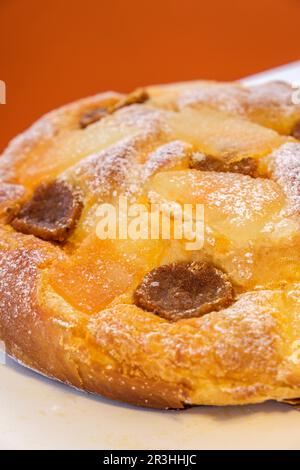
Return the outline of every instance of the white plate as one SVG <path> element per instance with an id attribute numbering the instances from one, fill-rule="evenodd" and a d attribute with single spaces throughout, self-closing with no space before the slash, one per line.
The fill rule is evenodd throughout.
<path id="1" fill-rule="evenodd" d="M 177 412 L 145 410 L 120 404 L 79 392 L 44 378 L 20 366 L 8 359 L 7 364 L 0 366 L 1 381 L 0 386 L 0 448 L 7 449 L 168 449 L 300 449 L 300 413 L 288 406 L 272 403 L 255 406 L 220 408 L 212 407 L 199 407 Z M 274 78 L 296 81 L 300 80 L 300 62 L 247 79 L 250 84 Z"/>

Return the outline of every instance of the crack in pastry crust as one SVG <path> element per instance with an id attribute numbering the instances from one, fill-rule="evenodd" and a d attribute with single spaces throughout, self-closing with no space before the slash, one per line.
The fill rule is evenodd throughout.
<path id="1" fill-rule="evenodd" d="M 0 338 L 5 341 L 8 353 L 29 367 L 81 389 L 138 405 L 162 408 L 181 408 L 188 404 L 220 405 L 258 403 L 270 399 L 291 402 L 300 396 L 300 224 L 299 205 L 300 145 L 297 139 L 300 108 L 290 101 L 291 88 L 287 84 L 277 83 L 251 88 L 233 84 L 197 82 L 149 87 L 126 96 L 110 92 L 74 103 L 49 114 L 12 142 L 0 160 Z M 187 252 L 179 240 L 99 240 L 96 234 L 96 207 L 103 202 L 114 204 L 121 194 L 135 202 L 149 204 L 154 201 L 204 204 L 206 212 L 205 244 L 201 251 Z M 216 273 L 223 273 L 226 286 L 235 285 L 236 298 L 215 304 L 210 282 L 206 298 L 191 278 L 186 285 L 176 273 L 177 266 L 215 266 L 215 275 L 205 279 L 220 279 Z M 176 284 L 176 318 L 166 313 L 173 299 L 159 290 L 149 295 L 147 279 L 162 269 L 168 272 L 166 284 Z M 201 315 L 186 318 L 180 305 L 201 299 L 211 306 Z M 65 191 L 46 191 L 58 185 Z M 194 297 L 187 294 L 189 286 L 194 287 Z M 221 282 L 215 282 L 216 290 L 225 286 Z"/>

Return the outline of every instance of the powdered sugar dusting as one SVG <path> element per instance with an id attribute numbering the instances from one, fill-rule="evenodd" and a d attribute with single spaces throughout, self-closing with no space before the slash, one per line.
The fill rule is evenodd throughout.
<path id="1" fill-rule="evenodd" d="M 12 201 L 20 197 L 24 194 L 25 190 L 24 186 L 5 183 L 1 183 L 0 190 L 0 204 L 5 202 L 8 201 Z"/>
<path id="2" fill-rule="evenodd" d="M 182 369 L 186 369 L 191 380 L 196 380 L 206 373 L 211 377 L 224 377 L 232 379 L 242 371 L 244 379 L 250 383 L 266 374 L 276 376 L 278 361 L 276 342 L 279 338 L 275 335 L 276 321 L 280 306 L 275 293 L 270 290 L 243 294 L 234 305 L 225 310 L 198 318 L 171 323 L 163 321 L 156 316 L 142 311 L 134 306 L 122 305 L 106 310 L 91 318 L 89 327 L 101 347 L 110 347 L 112 355 L 121 362 L 130 362 L 138 367 L 142 363 L 144 369 L 151 375 L 158 375 L 168 379 L 182 376 Z"/>
<path id="3" fill-rule="evenodd" d="M 166 111 L 159 109 L 138 105 L 132 105 L 132 106 L 121 109 L 113 115 L 113 119 L 112 122 L 114 126 L 118 126 L 122 128 L 127 128 L 131 127 L 138 130 L 144 134 L 151 135 L 159 135 L 168 134 L 170 131 L 166 118 Z"/>
<path id="4" fill-rule="evenodd" d="M 293 89 L 290 84 L 284 82 L 276 81 L 265 83 L 248 88 L 249 92 L 248 105 L 258 107 L 268 108 L 269 107 L 276 107 L 286 111 L 287 115 L 288 114 L 293 111 L 294 106 L 292 100 Z"/>
<path id="5" fill-rule="evenodd" d="M 180 163 L 187 155 L 192 146 L 182 141 L 176 140 L 177 141 L 172 141 L 159 147 L 154 151 L 149 154 L 147 161 L 145 165 L 144 173 L 144 177 L 147 178 L 155 173 L 158 169 L 165 169 L 176 166 L 176 164 Z"/>
<path id="6" fill-rule="evenodd" d="M 300 214 L 300 143 L 295 143 L 291 142 L 283 145 L 269 157 L 269 165 L 272 176 L 284 190 L 288 200 L 288 207 L 287 211 L 288 215 Z"/>
<path id="7" fill-rule="evenodd" d="M 70 178 L 80 185 L 84 185 L 84 192 L 87 194 L 96 194 L 98 198 L 106 197 L 113 193 L 114 190 L 121 191 L 124 193 L 133 194 L 137 192 L 140 185 L 140 181 L 141 173 L 139 161 L 142 157 L 147 147 L 151 145 L 152 139 L 146 134 L 137 136 L 126 138 L 100 152 L 87 157 L 65 174 L 66 179 Z"/>
<path id="8" fill-rule="evenodd" d="M 196 106 L 202 104 L 210 105 L 228 113 L 232 113 L 236 112 L 241 113 L 243 112 L 243 103 L 247 97 L 247 90 L 241 87 L 235 85 L 219 84 L 213 85 L 204 85 L 198 88 L 194 88 L 182 92 L 178 99 L 178 107 L 181 109 L 187 106 Z"/>
<path id="9" fill-rule="evenodd" d="M 167 169 L 175 166 L 187 158 L 191 145 L 182 141 L 176 141 L 164 142 L 170 137 L 167 130 L 163 131 L 159 126 L 159 132 L 156 127 L 156 120 L 152 120 L 152 109 L 149 113 L 141 112 L 138 107 L 128 114 L 132 120 L 132 113 L 138 114 L 139 124 L 143 129 L 136 136 L 124 138 L 113 145 L 97 153 L 87 156 L 71 169 L 66 171 L 62 178 L 73 181 L 81 186 L 87 194 L 95 193 L 99 197 L 106 197 L 120 191 L 125 195 L 129 196 L 138 195 L 147 179 L 158 170 Z"/>
<path id="10" fill-rule="evenodd" d="M 178 106 L 181 109 L 187 106 L 195 106 L 204 104 L 215 107 L 220 110 L 230 113 L 237 113 L 241 115 L 247 115 L 247 113 L 262 108 L 266 109 L 275 108 L 280 112 L 282 116 L 288 117 L 294 112 L 296 107 L 292 101 L 293 88 L 288 84 L 283 82 L 268 82 L 270 83 L 254 86 L 249 88 L 225 83 L 221 84 L 204 84 L 198 88 L 194 87 L 183 91 L 178 98 Z"/>
<path id="11" fill-rule="evenodd" d="M 261 179 L 254 180 L 250 177 L 244 175 L 237 177 L 229 173 L 218 174 L 219 186 L 215 191 L 210 192 L 207 198 L 208 204 L 216 208 L 221 208 L 223 213 L 228 215 L 232 224 L 242 225 L 264 214 L 267 207 L 275 202 L 280 198 L 275 186 L 271 182 Z"/>
<path id="12" fill-rule="evenodd" d="M 14 178 L 14 164 L 21 160 L 38 145 L 42 145 L 42 144 L 55 136 L 57 129 L 55 119 L 51 119 L 49 114 L 39 120 L 26 131 L 26 133 L 19 135 L 12 140 L 0 159 L 0 181 L 9 181 Z"/>
<path id="13" fill-rule="evenodd" d="M 166 175 L 162 173 L 157 174 L 153 180 L 152 189 L 166 199 L 173 199 L 181 203 L 194 202 L 205 205 L 205 212 L 217 222 L 221 219 L 226 218 L 229 225 L 233 228 L 247 227 L 249 231 L 252 223 L 252 228 L 256 234 L 259 230 L 259 220 L 264 218 L 271 212 L 277 211 L 281 209 L 284 197 L 282 193 L 275 182 L 266 179 L 258 178 L 255 179 L 248 176 L 228 173 L 203 172 L 195 170 L 187 171 L 172 171 Z"/>
<path id="14" fill-rule="evenodd" d="M 43 263 L 47 260 L 47 256 L 44 255 L 41 250 L 35 249 L 31 250 L 24 248 L 17 248 L 5 253 L 5 256 L 0 256 L 0 289 L 1 295 L 0 299 L 1 321 L 2 326 L 9 328 L 12 321 L 18 319 L 15 325 L 20 324 L 20 317 L 28 320 L 27 329 L 31 322 L 35 320 L 35 312 L 32 308 L 33 298 L 33 292 L 36 287 L 35 283 L 37 272 L 37 266 Z"/>

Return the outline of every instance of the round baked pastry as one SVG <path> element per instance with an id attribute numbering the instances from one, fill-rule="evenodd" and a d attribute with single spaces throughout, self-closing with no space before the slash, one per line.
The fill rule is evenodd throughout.
<path id="1" fill-rule="evenodd" d="M 225 83 L 195 82 L 149 87 L 126 96 L 110 92 L 79 101 L 48 114 L 10 144 L 0 161 L 0 338 L 4 341 L 8 354 L 32 369 L 81 389 L 138 405 L 161 408 L 181 408 L 187 405 L 227 405 L 256 403 L 271 399 L 293 401 L 300 394 L 300 106 L 293 103 L 293 90 L 287 83 L 275 82 L 253 87 Z M 153 204 L 204 205 L 204 241 L 200 249 L 187 250 L 185 238 L 162 238 L 98 237 L 99 206 L 106 204 L 117 208 L 120 197 L 150 210 Z"/>

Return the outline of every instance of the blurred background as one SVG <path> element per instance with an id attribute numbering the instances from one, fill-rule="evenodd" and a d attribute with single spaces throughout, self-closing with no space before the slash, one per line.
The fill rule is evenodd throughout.
<path id="1" fill-rule="evenodd" d="M 300 0 L 208 0 L 26 0 L 0 0 L 0 79 L 5 81 L 7 86 L 7 105 L 0 105 L 0 151 L 11 138 L 47 111 L 72 100 L 109 89 L 128 91 L 145 84 L 198 79 L 234 80 L 276 66 L 300 59 L 299 38 L 300 10 Z"/>

